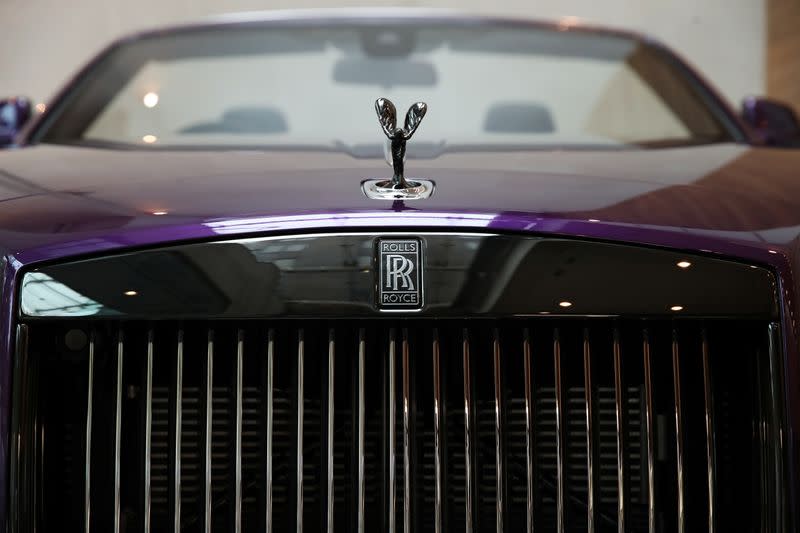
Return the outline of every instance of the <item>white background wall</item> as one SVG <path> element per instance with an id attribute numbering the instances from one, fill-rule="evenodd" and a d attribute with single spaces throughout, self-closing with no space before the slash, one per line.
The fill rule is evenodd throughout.
<path id="1" fill-rule="evenodd" d="M 25 94 L 37 101 L 46 100 L 84 62 L 113 38 L 138 29 L 195 19 L 208 15 L 240 10 L 311 7 L 333 7 L 343 5 L 397 5 L 456 8 L 475 12 L 550 18 L 573 15 L 593 22 L 639 30 L 650 34 L 670 45 L 696 66 L 735 104 L 746 94 L 763 93 L 765 82 L 765 0 L 388 0 L 352 2 L 335 0 L 0 0 L 0 95 Z"/>

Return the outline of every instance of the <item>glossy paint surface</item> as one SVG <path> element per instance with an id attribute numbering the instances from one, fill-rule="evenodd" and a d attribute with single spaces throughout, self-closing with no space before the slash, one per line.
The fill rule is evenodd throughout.
<path id="1" fill-rule="evenodd" d="M 800 232 L 800 153 L 730 144 L 655 150 L 568 151 L 449 154 L 430 160 L 409 160 L 408 175 L 436 181 L 437 190 L 430 199 L 402 203 L 367 199 L 360 189 L 361 180 L 392 175 L 382 160 L 352 158 L 346 154 L 298 151 L 280 152 L 232 151 L 204 152 L 121 151 L 41 145 L 4 153 L 0 161 L 0 246 L 23 264 L 161 242 L 291 230 L 355 227 L 472 227 L 556 233 L 711 251 L 772 263 L 768 250 L 788 252 Z"/>
<path id="2" fill-rule="evenodd" d="M 18 269 L 47 262 L 169 243 L 282 233 L 363 229 L 377 233 L 400 229 L 411 234 L 422 229 L 529 233 L 568 236 L 664 247 L 726 257 L 771 267 L 777 272 L 785 330 L 786 397 L 790 422 L 786 445 L 797 452 L 795 428 L 800 427 L 798 400 L 796 305 L 797 242 L 800 235 L 800 153 L 730 144 L 675 149 L 592 152 L 522 152 L 445 155 L 433 160 L 408 160 L 408 176 L 434 180 L 437 192 L 427 200 L 401 203 L 366 199 L 359 186 L 363 179 L 389 177 L 392 171 L 381 160 L 362 160 L 335 153 L 275 152 L 129 152 L 41 145 L 3 153 L 0 163 L 0 243 L 9 257 L 3 311 L 12 317 Z M 5 368 L 10 364 L 12 324 L 4 320 Z M 3 379 L 2 407 L 8 408 L 8 382 Z"/>

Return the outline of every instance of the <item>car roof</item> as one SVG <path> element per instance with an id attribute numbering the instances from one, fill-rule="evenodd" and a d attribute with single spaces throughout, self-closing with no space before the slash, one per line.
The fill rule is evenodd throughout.
<path id="1" fill-rule="evenodd" d="M 661 44 L 651 36 L 634 31 L 595 24 L 573 16 L 550 19 L 473 13 L 460 10 L 439 8 L 390 7 L 365 7 L 359 8 L 278 9 L 272 10 L 236 12 L 210 16 L 189 22 L 169 25 L 130 34 L 121 38 L 117 42 L 162 35 L 170 33 L 237 26 L 249 26 L 274 25 L 289 26 L 294 24 L 331 25 L 357 24 L 378 25 L 382 23 L 435 24 L 448 24 L 466 26 L 485 26 L 526 27 L 559 31 L 582 32 L 608 35 L 656 44 Z"/>

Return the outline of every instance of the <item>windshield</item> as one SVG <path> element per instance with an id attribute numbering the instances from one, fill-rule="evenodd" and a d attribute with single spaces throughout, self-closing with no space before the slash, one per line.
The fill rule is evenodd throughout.
<path id="1" fill-rule="evenodd" d="M 586 147 L 664 146 L 730 140 L 730 135 L 707 106 L 698 89 L 662 51 L 636 40 L 614 34 L 568 31 L 532 27 L 425 25 L 418 22 L 413 25 L 241 26 L 223 26 L 155 34 L 116 47 L 92 69 L 44 123 L 43 142 L 148 148 L 218 147 L 340 150 L 364 157 L 380 156 L 384 143 L 373 105 L 378 96 L 393 100 L 401 115 L 415 101 L 426 101 L 430 110 L 409 148 L 410 155 L 434 155 L 449 150 L 487 150 Z"/>

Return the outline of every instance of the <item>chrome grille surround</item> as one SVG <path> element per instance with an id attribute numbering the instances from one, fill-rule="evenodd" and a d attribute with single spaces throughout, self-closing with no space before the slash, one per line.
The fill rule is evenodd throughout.
<path id="1" fill-rule="evenodd" d="M 781 338 L 774 276 L 763 268 L 692 255 L 693 271 L 676 273 L 666 268 L 687 255 L 667 251 L 584 241 L 508 235 L 425 233 L 427 283 L 437 286 L 426 309 L 414 316 L 380 317 L 366 302 L 373 302 L 369 262 L 372 234 L 310 235 L 187 245 L 50 266 L 24 273 L 15 367 L 12 424 L 11 531 L 54 531 L 68 522 L 89 531 L 272 531 L 283 530 L 492 531 L 540 530 L 579 531 L 779 530 L 786 524 L 786 459 Z M 280 270 L 268 298 L 251 303 L 251 294 L 225 302 L 226 279 L 212 268 L 221 256 L 233 271 L 272 275 L 264 263 Z M 48 279 L 95 298 L 97 317 L 32 306 L 34 290 Z M 155 265 L 181 279 L 172 294 L 139 303 L 119 298 L 112 280 L 122 275 L 122 283 L 146 282 Z M 556 303 L 551 288 L 574 289 L 574 307 L 549 316 L 543 306 Z M 301 242 L 313 265 L 288 266 L 286 252 L 270 251 Z M 480 279 L 492 280 L 485 289 L 467 292 L 447 283 L 452 278 L 466 286 Z M 681 318 L 664 311 L 672 296 L 689 305 Z M 163 279 L 154 279 L 141 293 L 164 290 Z M 339 300 L 308 300 L 321 289 Z M 675 290 L 646 290 L 652 280 Z M 94 287 L 85 281 L 111 272 Z M 697 293 L 707 287 L 708 302 Z"/>

